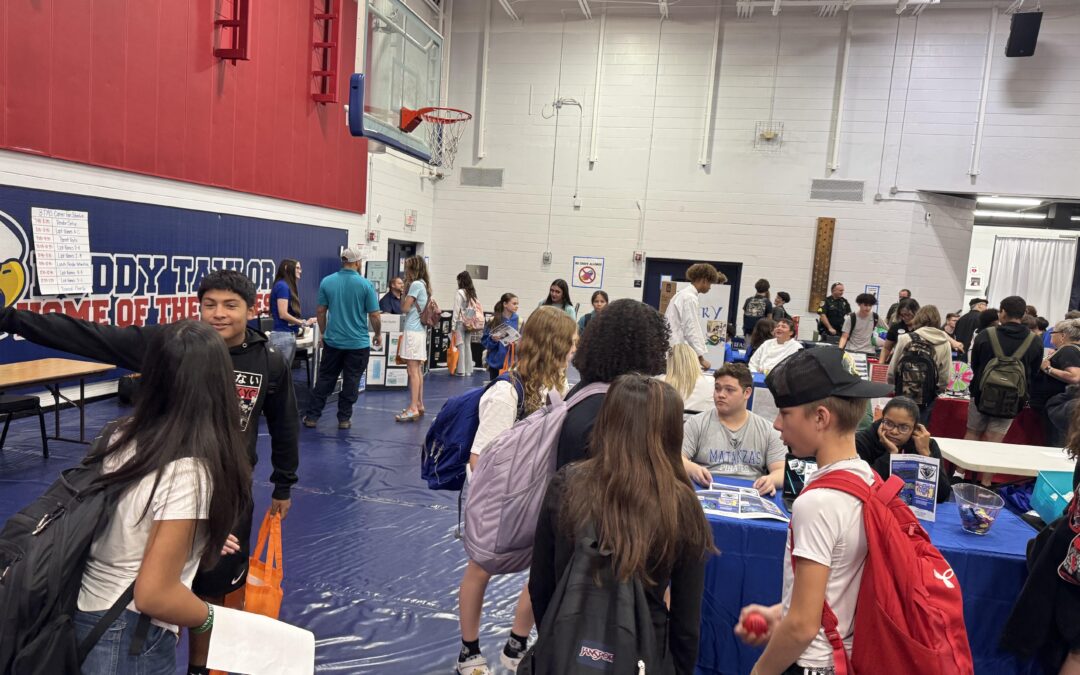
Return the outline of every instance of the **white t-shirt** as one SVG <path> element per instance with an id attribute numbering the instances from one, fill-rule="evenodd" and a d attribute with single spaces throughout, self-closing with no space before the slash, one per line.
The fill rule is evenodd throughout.
<path id="1" fill-rule="evenodd" d="M 749 367 L 752 372 L 767 373 L 787 357 L 802 349 L 803 345 L 797 339 L 791 338 L 782 345 L 775 338 L 771 338 L 760 345 L 753 353 L 749 362 Z"/>
<path id="2" fill-rule="evenodd" d="M 153 522 L 169 520 L 204 520 L 208 519 L 211 488 L 209 476 L 199 459 L 185 458 L 170 463 L 162 470 L 159 485 L 154 490 L 155 474 L 148 475 L 124 492 L 118 501 L 116 513 L 107 526 L 92 543 L 77 603 L 80 610 L 90 612 L 108 610 L 136 578 L 140 569 Z M 181 573 L 181 582 L 190 589 L 206 542 L 205 523 L 199 523 L 194 543 Z M 107 473 L 115 471 L 134 455 L 134 444 L 106 458 L 103 469 Z M 155 625 L 177 632 L 178 626 L 152 620 Z M 126 608 L 136 611 L 134 601 Z"/>
<path id="3" fill-rule="evenodd" d="M 500 380 L 490 387 L 481 398 L 479 406 L 479 423 L 470 452 L 473 456 L 482 454 L 496 437 L 513 426 L 516 421 L 519 402 L 516 387 L 508 381 Z M 541 389 L 541 399 L 546 400 L 548 389 Z M 566 389 L 565 382 L 561 392 L 565 395 Z"/>
<path id="4" fill-rule="evenodd" d="M 689 396 L 684 399 L 684 409 L 697 412 L 705 412 L 715 408 L 713 397 L 715 386 L 715 380 L 713 375 L 702 373 L 696 381 L 694 389 Z M 666 376 L 663 373 L 655 378 L 661 381 L 666 381 Z"/>
<path id="5" fill-rule="evenodd" d="M 783 609 L 785 616 L 790 609 L 794 576 L 791 560 L 792 550 L 790 537 L 794 536 L 794 555 L 830 567 L 825 598 L 838 618 L 838 630 L 849 653 L 852 648 L 855 612 L 867 551 L 861 500 L 844 493 L 830 489 L 819 489 L 800 494 L 793 504 L 790 533 L 785 552 L 783 571 Z M 824 668 L 834 666 L 833 650 L 822 628 L 797 662 L 798 666 Z M 854 473 L 871 485 L 873 478 L 872 468 L 862 459 L 848 459 L 817 469 L 808 484 L 833 471 L 846 470 Z"/>
<path id="6" fill-rule="evenodd" d="M 705 356 L 707 352 L 704 336 L 700 321 L 701 314 L 699 298 L 700 294 L 693 285 L 689 285 L 677 293 L 670 301 L 665 313 L 665 317 L 669 324 L 671 331 L 670 345 L 673 347 L 678 344 L 688 344 L 700 356 Z"/>

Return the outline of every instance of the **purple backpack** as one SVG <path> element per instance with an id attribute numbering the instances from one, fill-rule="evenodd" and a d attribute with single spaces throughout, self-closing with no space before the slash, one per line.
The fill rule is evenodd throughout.
<path id="1" fill-rule="evenodd" d="M 481 454 L 466 488 L 464 545 L 468 557 L 490 574 L 514 573 L 527 569 L 531 563 L 534 535 L 543 499 L 549 482 L 555 472 L 558 443 L 564 420 L 570 409 L 587 398 L 607 391 L 609 383 L 592 383 L 582 388 L 569 404 L 554 390 L 549 393 L 549 403 L 495 438 Z"/>

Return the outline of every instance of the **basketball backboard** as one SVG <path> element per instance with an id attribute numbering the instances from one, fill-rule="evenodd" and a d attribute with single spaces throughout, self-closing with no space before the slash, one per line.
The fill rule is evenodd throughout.
<path id="1" fill-rule="evenodd" d="M 425 161 L 430 160 L 431 152 L 426 134 L 405 132 L 400 129 L 402 108 L 417 109 L 439 105 L 442 58 L 442 36 L 400 0 L 367 0 L 367 28 L 365 44 L 365 66 L 363 77 L 353 77 L 350 95 L 350 127 L 353 134 L 365 136 Z"/>

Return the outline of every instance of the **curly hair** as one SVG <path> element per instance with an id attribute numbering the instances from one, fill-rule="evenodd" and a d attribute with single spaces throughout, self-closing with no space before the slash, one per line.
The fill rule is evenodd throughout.
<path id="1" fill-rule="evenodd" d="M 514 371 L 521 381 L 525 395 L 525 411 L 531 413 L 543 405 L 543 391 L 553 389 L 564 390 L 566 375 L 566 361 L 577 333 L 577 325 L 566 313 L 552 307 L 541 307 L 532 313 L 522 329 L 522 336 L 517 349 L 517 364 Z"/>
<path id="2" fill-rule="evenodd" d="M 609 304 L 605 310 L 596 314 L 586 327 L 573 362 L 574 367 L 579 371 L 582 383 L 603 382 L 612 382 L 621 375 L 635 372 L 650 376 L 658 375 L 665 372 L 670 339 L 670 330 L 664 317 L 655 309 L 639 301 L 628 299 L 620 299 Z"/>

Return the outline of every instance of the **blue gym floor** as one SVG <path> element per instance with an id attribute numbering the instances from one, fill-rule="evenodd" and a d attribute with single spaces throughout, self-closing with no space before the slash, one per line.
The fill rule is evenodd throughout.
<path id="1" fill-rule="evenodd" d="M 299 483 L 294 487 L 292 509 L 284 523 L 284 562 L 285 596 L 280 619 L 316 634 L 316 670 L 349 673 L 452 674 L 460 642 L 457 617 L 457 589 L 465 562 L 461 542 L 455 539 L 457 493 L 429 491 L 419 477 L 419 449 L 426 429 L 447 398 L 484 383 L 487 375 L 478 369 L 472 379 L 449 377 L 444 369 L 427 375 L 425 396 L 428 413 L 419 423 L 396 424 L 392 416 L 407 405 L 408 393 L 400 390 L 363 392 L 354 410 L 352 430 L 336 429 L 336 399 L 331 399 L 316 429 L 301 428 Z M 76 463 L 86 452 L 87 446 L 51 440 L 49 460 L 42 459 L 37 418 L 14 420 L 0 458 L 0 523 L 39 495 L 61 470 Z M 494 665 L 513 618 L 514 603 L 527 575 L 523 574 L 495 578 L 488 588 L 480 645 Z M 260 460 L 255 477 L 256 514 L 264 513 L 270 502 L 269 440 L 263 424 L 258 445 Z M 87 407 L 87 436 L 92 438 L 105 423 L 132 411 L 110 398 Z M 70 409 L 61 412 L 62 436 L 78 436 L 78 411 Z M 296 369 L 297 394 L 302 407 L 307 397 L 306 376 Z M 186 651 L 178 652 L 178 668 L 186 664 Z M 51 412 L 47 418 L 49 433 L 53 433 Z"/>

